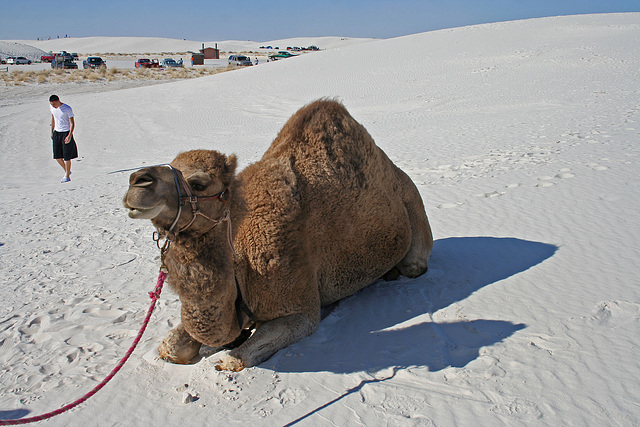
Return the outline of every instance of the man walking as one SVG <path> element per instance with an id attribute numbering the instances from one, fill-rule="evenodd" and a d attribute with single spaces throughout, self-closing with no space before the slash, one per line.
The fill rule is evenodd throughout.
<path id="1" fill-rule="evenodd" d="M 71 167 L 71 160 L 78 157 L 77 146 L 73 137 L 75 126 L 74 114 L 72 108 L 66 104 L 62 103 L 57 95 L 51 95 L 49 99 L 52 117 L 51 124 L 51 136 L 53 144 L 53 156 L 64 170 L 66 175 L 60 181 L 64 183 L 70 181 Z"/>

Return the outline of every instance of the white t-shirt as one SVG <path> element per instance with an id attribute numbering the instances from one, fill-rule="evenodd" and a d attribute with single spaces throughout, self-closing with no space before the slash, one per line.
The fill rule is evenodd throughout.
<path id="1" fill-rule="evenodd" d="M 60 107 L 56 108 L 50 105 L 50 111 L 54 118 L 55 122 L 55 126 L 54 130 L 58 132 L 65 132 L 70 131 L 71 127 L 70 120 L 71 117 L 75 117 L 71 107 L 63 103 Z"/>

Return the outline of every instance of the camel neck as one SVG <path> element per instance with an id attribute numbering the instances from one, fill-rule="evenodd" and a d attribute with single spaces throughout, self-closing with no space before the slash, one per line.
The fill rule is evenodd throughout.
<path id="1" fill-rule="evenodd" d="M 220 288 L 229 289 L 235 289 L 235 281 L 233 252 L 228 242 L 227 227 L 220 226 L 201 236 L 197 236 L 186 234 L 177 236 L 167 253 L 165 261 L 169 272 L 169 282 L 174 288 L 180 297 L 188 299 L 196 295 L 201 298 L 201 292 L 219 292 Z"/>

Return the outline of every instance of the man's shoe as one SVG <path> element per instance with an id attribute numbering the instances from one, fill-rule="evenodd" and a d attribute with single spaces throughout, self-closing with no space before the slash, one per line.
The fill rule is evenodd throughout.
<path id="1" fill-rule="evenodd" d="M 71 181 L 70 178 L 65 176 L 65 177 L 62 178 L 61 183 L 69 182 Z"/>

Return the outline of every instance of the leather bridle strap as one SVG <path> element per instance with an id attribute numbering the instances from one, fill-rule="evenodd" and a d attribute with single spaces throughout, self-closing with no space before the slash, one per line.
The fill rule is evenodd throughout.
<path id="1" fill-rule="evenodd" d="M 198 207 L 197 202 L 202 199 L 216 199 L 220 200 L 224 203 L 228 202 L 222 198 L 228 189 L 226 189 L 213 195 L 205 196 L 194 196 L 192 193 L 188 184 L 180 171 L 172 166 L 168 165 L 174 174 L 174 178 L 178 194 L 178 212 L 171 226 L 168 231 L 172 234 L 180 218 L 183 207 L 186 201 L 189 201 L 191 205 L 193 216 L 190 222 L 184 227 L 178 230 L 178 232 L 186 231 L 195 221 L 198 215 L 213 223 L 212 229 L 221 222 L 228 219 L 229 215 L 228 210 L 221 219 L 215 220 L 202 213 Z M 184 189 L 185 195 L 183 195 L 182 189 Z"/>
<path id="2" fill-rule="evenodd" d="M 183 200 L 181 189 L 181 185 L 180 180 L 178 176 L 179 172 L 169 164 L 168 166 L 172 171 L 174 175 L 174 178 L 178 194 L 178 211 L 176 216 L 173 222 L 168 231 L 170 233 L 172 233 L 180 218 L 183 204 L 182 200 Z M 179 177 L 182 177 L 181 173 Z"/>

